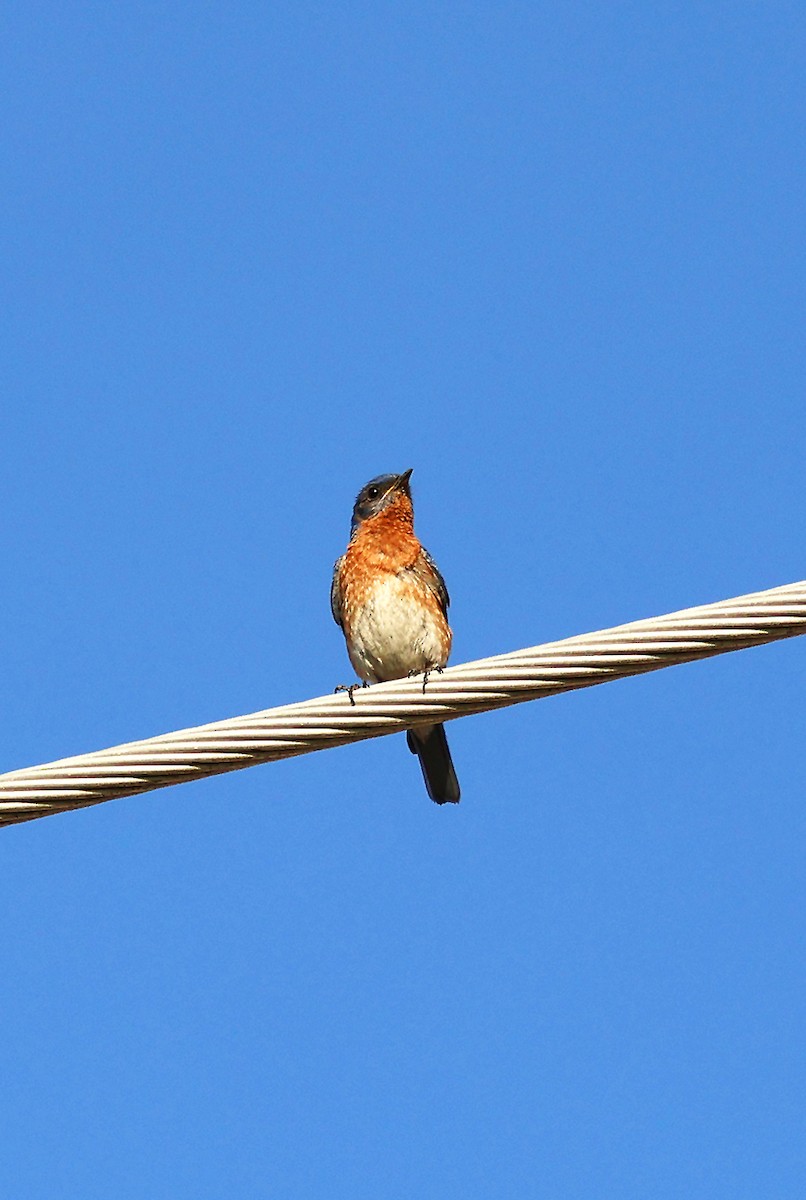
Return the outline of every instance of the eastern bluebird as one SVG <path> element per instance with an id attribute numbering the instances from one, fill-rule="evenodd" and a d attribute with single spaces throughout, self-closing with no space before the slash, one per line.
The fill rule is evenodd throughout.
<path id="1" fill-rule="evenodd" d="M 446 617 L 450 597 L 441 574 L 415 534 L 409 481 L 412 469 L 400 475 L 381 475 L 368 482 L 358 495 L 353 510 L 350 541 L 346 552 L 335 564 L 331 590 L 331 606 L 334 618 L 344 632 L 350 660 L 359 677 L 366 683 L 387 681 L 442 668 L 448 661 L 453 636 Z M 459 802 L 460 790 L 442 724 L 418 727 L 407 732 L 408 748 L 418 755 L 428 794 L 438 804 Z"/>

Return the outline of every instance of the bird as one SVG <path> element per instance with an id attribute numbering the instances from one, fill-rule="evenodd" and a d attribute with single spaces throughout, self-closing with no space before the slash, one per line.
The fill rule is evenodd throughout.
<path id="1" fill-rule="evenodd" d="M 344 634 L 351 664 L 364 685 L 424 674 L 424 687 L 429 671 L 440 671 L 448 662 L 453 634 L 448 622 L 449 593 L 440 571 L 415 534 L 409 470 L 399 474 L 378 475 L 359 491 L 353 508 L 350 539 L 346 551 L 335 563 L 331 588 L 331 611 Z M 443 724 L 417 727 L 406 732 L 409 749 L 418 756 L 428 794 L 436 804 L 458 803 L 460 791 Z"/>

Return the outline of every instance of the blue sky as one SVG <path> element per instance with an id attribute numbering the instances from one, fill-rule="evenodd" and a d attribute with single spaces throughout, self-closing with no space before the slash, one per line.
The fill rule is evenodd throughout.
<path id="1" fill-rule="evenodd" d="M 58 4 L 32 1 L 3 14 L 2 357 L 3 763 L 6 770 L 321 694 L 351 677 L 342 639 L 328 612 L 330 570 L 345 544 L 354 494 L 371 475 L 411 467 L 419 532 L 449 582 L 457 662 L 797 580 L 804 576 L 804 13 L 801 5 Z M 805 1173 L 803 644 L 797 640 L 451 724 L 449 734 L 464 796 L 458 809 L 432 806 L 401 735 L 7 829 L 0 837 L 2 925 L 0 1183 L 17 1200 L 63 1197 L 680 1197 L 800 1197 Z"/>

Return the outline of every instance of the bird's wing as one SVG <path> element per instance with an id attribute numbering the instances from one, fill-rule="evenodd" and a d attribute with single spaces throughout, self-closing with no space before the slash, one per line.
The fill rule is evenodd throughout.
<path id="1" fill-rule="evenodd" d="M 426 550 L 422 546 L 414 562 L 408 569 L 434 593 L 440 605 L 443 614 L 447 615 L 447 610 L 450 604 L 450 599 L 445 582 L 437 566 Z"/>
<path id="2" fill-rule="evenodd" d="M 343 555 L 335 562 L 331 586 L 331 609 L 334 620 L 341 627 L 343 627 L 342 616 L 342 599 L 340 579 L 340 570 L 343 560 Z"/>

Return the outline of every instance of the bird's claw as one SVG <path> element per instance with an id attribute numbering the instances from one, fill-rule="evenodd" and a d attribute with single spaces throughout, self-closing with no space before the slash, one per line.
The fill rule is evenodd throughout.
<path id="1" fill-rule="evenodd" d="M 365 680 L 360 683 L 354 683 L 350 685 L 340 684 L 334 690 L 334 694 L 337 694 L 341 692 L 347 692 L 351 706 L 355 706 L 354 692 L 359 688 L 366 688 L 370 685 Z"/>
<path id="2" fill-rule="evenodd" d="M 427 669 L 423 672 L 416 670 L 412 670 L 408 672 L 408 678 L 414 678 L 422 673 L 423 677 L 422 693 L 425 694 L 427 682 L 431 674 L 435 671 L 439 674 L 443 673 L 443 666 L 437 666 L 432 668 Z"/>

